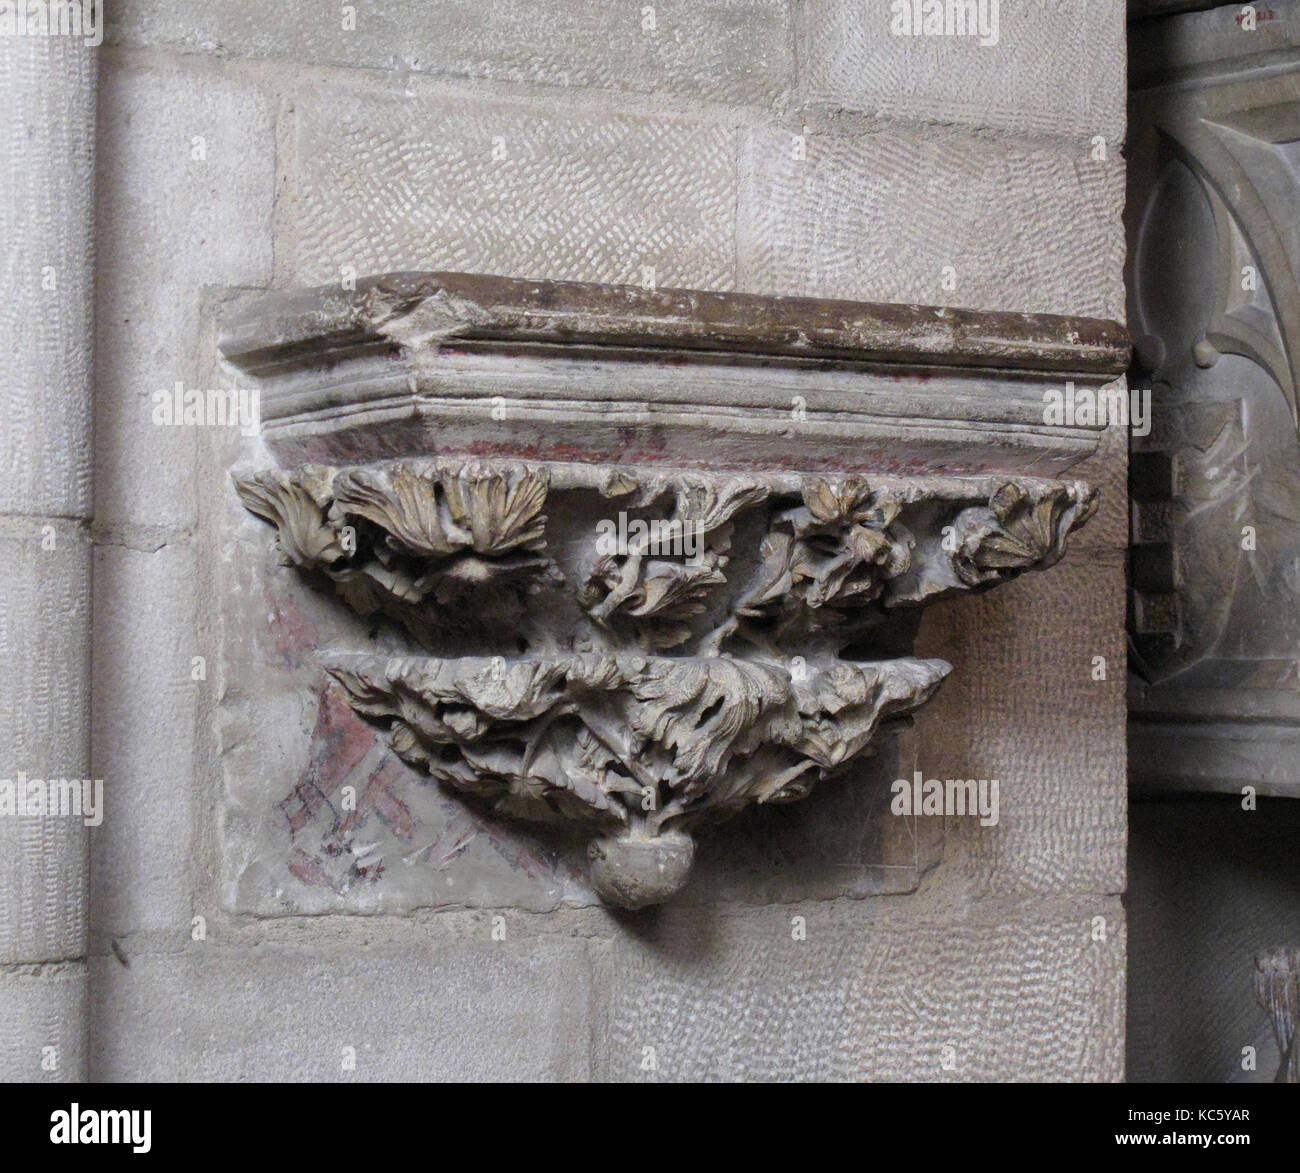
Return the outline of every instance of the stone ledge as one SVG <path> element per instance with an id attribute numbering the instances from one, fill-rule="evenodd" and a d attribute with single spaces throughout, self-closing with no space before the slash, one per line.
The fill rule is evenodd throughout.
<path id="1" fill-rule="evenodd" d="M 1129 358 L 1129 336 L 1118 322 L 1090 318 L 692 290 L 646 290 L 638 287 L 451 273 L 409 273 L 359 280 L 355 292 L 329 288 L 261 295 L 226 315 L 219 342 L 224 357 L 252 375 L 270 374 L 327 354 L 335 360 L 363 353 L 448 346 L 464 349 L 537 346 L 629 351 L 673 351 L 681 361 L 708 361 L 708 356 L 749 355 L 771 361 L 986 368 L 1027 373 L 1058 372 L 1111 379 L 1125 372 Z"/>

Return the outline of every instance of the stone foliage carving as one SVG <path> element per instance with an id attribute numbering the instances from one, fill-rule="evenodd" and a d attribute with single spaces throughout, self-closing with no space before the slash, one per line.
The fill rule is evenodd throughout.
<path id="1" fill-rule="evenodd" d="M 554 565 L 542 555 L 545 518 L 541 513 L 547 491 L 546 473 L 511 465 L 490 469 L 472 464 L 449 466 L 431 461 L 339 471 L 310 465 L 290 473 L 270 470 L 239 481 L 239 492 L 248 508 L 278 525 L 282 561 L 299 569 L 320 572 L 332 580 L 340 596 L 360 615 L 382 613 L 402 624 L 422 645 L 432 648 L 439 619 L 474 626 L 473 613 L 482 605 L 505 607 L 505 617 L 518 617 L 518 589 L 547 578 Z"/>
<path id="2" fill-rule="evenodd" d="M 1300 1020 L 1300 949 L 1281 948 L 1258 956 L 1255 963 L 1256 994 L 1259 1004 L 1270 1014 L 1282 1059 L 1274 1082 L 1300 1084 L 1300 1037 L 1297 1033 L 1297 1024 Z"/>
<path id="3" fill-rule="evenodd" d="M 754 803 L 792 802 L 866 752 L 881 728 L 905 719 L 932 695 L 950 669 L 946 663 L 873 650 L 892 646 L 890 613 L 957 590 L 985 587 L 1061 558 L 1068 534 L 1091 516 L 1096 495 L 1083 484 L 1020 478 L 881 478 L 726 474 L 439 458 L 339 468 L 312 465 L 236 476 L 244 506 L 277 526 L 281 561 L 331 588 L 361 618 L 393 620 L 430 654 L 381 659 L 347 647 L 325 661 L 358 713 L 385 726 L 396 753 L 440 782 L 477 798 L 505 817 L 590 824 L 593 884 L 605 899 L 631 908 L 664 900 L 686 880 L 694 850 L 691 832 Z"/>
<path id="4" fill-rule="evenodd" d="M 994 493 L 987 504 L 962 511 L 955 524 L 957 542 L 952 563 L 961 582 L 970 587 L 1004 580 L 1034 565 L 1044 569 L 1058 561 L 1064 551 L 1062 536 L 1088 519 L 1096 509 L 1095 497 L 1074 491 L 1070 486 L 1058 485 L 1033 495 L 1015 482 L 1007 482 Z"/>
<path id="5" fill-rule="evenodd" d="M 604 860 L 615 852 L 647 854 L 645 869 L 621 869 L 596 886 L 618 903 L 633 906 L 664 899 L 677 884 L 659 873 L 657 840 L 672 831 L 674 844 L 690 843 L 679 833 L 738 811 L 751 802 L 786 802 L 805 797 L 816 782 L 863 751 L 882 722 L 905 715 L 929 698 L 950 669 L 942 661 L 905 659 L 880 663 L 832 663 L 796 674 L 779 665 L 728 658 L 660 658 L 627 654 L 510 661 L 403 659 L 330 665 L 360 714 L 387 722 L 395 752 L 439 781 L 490 801 L 497 814 L 541 820 L 587 820 L 606 833 L 592 848 L 593 858 Z"/>

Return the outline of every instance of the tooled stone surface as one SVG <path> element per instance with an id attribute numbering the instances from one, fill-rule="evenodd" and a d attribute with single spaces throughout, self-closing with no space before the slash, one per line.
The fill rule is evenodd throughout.
<path id="1" fill-rule="evenodd" d="M 395 623 L 429 654 L 374 658 L 344 648 L 324 658 L 357 713 L 386 727 L 395 752 L 436 780 L 488 803 L 500 815 L 537 821 L 576 820 L 611 838 L 593 843 L 593 883 L 606 899 L 633 907 L 664 899 L 685 880 L 691 857 L 680 837 L 753 804 L 796 800 L 869 749 L 880 728 L 906 718 L 936 691 L 950 665 L 908 656 L 906 611 L 946 593 L 987 586 L 1060 559 L 1069 533 L 1089 518 L 1097 500 L 1087 485 L 1025 478 L 881 478 L 722 474 L 532 462 L 430 458 L 343 468 L 313 466 L 236 475 L 238 493 L 248 509 L 277 525 L 280 560 L 335 592 L 357 615 Z"/>

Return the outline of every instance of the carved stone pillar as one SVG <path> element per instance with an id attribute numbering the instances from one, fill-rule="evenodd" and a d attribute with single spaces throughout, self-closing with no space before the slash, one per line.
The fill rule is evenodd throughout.
<path id="1" fill-rule="evenodd" d="M 751 805 L 796 801 L 870 751 L 932 696 L 953 666 L 910 654 L 916 619 L 924 603 L 1052 565 L 1096 507 L 1095 491 L 1059 475 L 1097 447 L 1097 427 L 1044 424 L 1046 395 L 1069 381 L 1095 390 L 1124 370 L 1127 340 L 1118 325 L 1087 320 L 435 274 L 376 278 L 355 289 L 237 297 L 224 307 L 218 345 L 236 380 L 260 394 L 262 439 L 239 454 L 231 480 L 244 507 L 275 526 L 278 593 L 323 592 L 337 601 L 329 638 L 284 653 L 317 664 L 324 713 L 337 695 L 407 763 L 497 820 L 533 820 L 587 838 L 590 887 L 609 903 L 633 908 L 666 900 L 686 882 L 696 850 L 694 834 Z M 312 762 L 301 809 L 329 801 L 342 724 L 323 714 L 316 730 L 331 759 Z M 231 558 L 265 568 L 271 552 L 263 539 L 236 539 Z M 265 592 L 263 571 L 234 567 L 236 590 Z M 333 849 L 342 851 L 355 818 L 340 804 Z"/>
<path id="2" fill-rule="evenodd" d="M 1131 792 L 1137 796 L 1229 794 L 1238 801 L 1206 814 L 1216 824 L 1238 817 L 1262 823 L 1300 793 L 1300 329 L 1300 105 L 1295 87 L 1300 50 L 1300 5 L 1286 0 L 1269 6 L 1229 5 L 1131 26 L 1128 169 L 1129 323 L 1135 339 L 1136 376 L 1153 395 L 1152 432 L 1135 438 L 1131 458 L 1131 500 L 1129 755 Z M 1186 960 L 1187 988 L 1173 991 L 1152 980 L 1145 1012 L 1226 1024 L 1217 1001 L 1231 971 L 1239 997 L 1246 995 L 1251 953 L 1265 945 L 1272 950 L 1269 1002 L 1285 1049 L 1283 1006 L 1294 1022 L 1295 977 L 1281 976 L 1291 950 L 1241 935 L 1226 889 L 1218 918 L 1196 907 L 1196 938 L 1205 954 Z M 1260 924 L 1273 916 L 1293 942 L 1294 924 L 1273 871 L 1294 866 L 1262 855 L 1251 869 L 1271 879 L 1257 889 Z M 1224 1036 L 1218 1049 L 1235 1063 L 1242 1041 Z M 1163 1072 L 1163 1078 L 1205 1079 L 1209 1072 Z M 1130 957 L 1140 969 L 1148 964 L 1139 947 Z M 1149 0 L 1144 10 L 1183 9 Z M 1140 993 L 1146 983 L 1138 971 L 1129 988 Z M 1218 937 L 1204 925 L 1232 924 Z"/>
<path id="3" fill-rule="evenodd" d="M 0 187 L 5 193 L 5 228 L 0 246 L 0 269 L 6 276 L 6 311 L 0 317 L 0 395 L 4 404 L 0 434 L 0 816 L 0 1082 L 84 1078 L 88 851 L 85 821 L 60 782 L 75 785 L 78 799 L 89 769 L 92 263 L 94 140 L 96 59 L 94 49 L 81 37 L 38 34 L 0 37 Z"/>
<path id="4" fill-rule="evenodd" d="M 1293 51 L 1294 23 L 1265 8 L 1258 29 L 1243 30 L 1240 11 L 1230 6 L 1193 17 L 1177 28 L 1156 22 L 1132 44 L 1139 75 L 1130 129 L 1130 316 L 1141 381 L 1153 391 L 1152 433 L 1135 438 L 1132 465 L 1131 623 L 1135 673 L 1130 698 L 1131 776 L 1138 792 L 1236 792 L 1248 784 L 1264 795 L 1300 796 L 1295 763 L 1300 740 L 1300 442 L 1300 242 L 1295 229 L 1300 122 L 1293 72 L 1276 72 L 1274 53 Z"/>

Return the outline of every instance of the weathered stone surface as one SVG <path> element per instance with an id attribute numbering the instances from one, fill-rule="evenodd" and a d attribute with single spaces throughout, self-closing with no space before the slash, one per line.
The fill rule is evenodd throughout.
<path id="1" fill-rule="evenodd" d="M 1118 1080 L 1123 1074 L 1124 918 L 1118 899 L 955 905 L 941 896 L 940 871 L 922 894 L 909 899 L 774 907 L 737 916 L 718 911 L 664 907 L 653 924 L 596 947 L 598 983 L 606 1005 L 596 1040 L 593 1076 L 617 1081 L 786 1080 Z M 1107 940 L 1093 941 L 1094 916 L 1107 921 Z"/>
<path id="2" fill-rule="evenodd" d="M 627 799 L 579 783 L 597 764 L 568 725 L 590 708 L 607 750 L 623 726 L 603 730 L 613 698 L 652 687 L 655 672 L 728 668 L 761 695 L 787 668 L 711 659 L 733 637 L 780 645 L 821 681 L 826 648 L 851 643 L 854 605 L 902 607 L 1057 560 L 1065 534 L 1088 517 L 1094 502 L 1084 487 L 1028 479 L 811 477 L 771 472 L 754 456 L 740 472 L 429 457 L 341 469 L 314 463 L 284 472 L 266 467 L 259 451 L 235 478 L 244 505 L 277 525 L 281 561 L 332 580 L 347 604 L 369 619 L 366 638 L 297 590 L 268 608 L 271 661 L 248 638 L 261 618 L 232 618 L 227 745 L 226 901 L 229 907 L 285 911 L 482 903 L 485 892 L 463 847 L 486 827 L 475 813 L 440 808 L 341 706 L 320 667 L 339 677 L 356 711 L 390 729 L 398 754 L 437 779 L 495 801 L 498 815 L 588 814 L 618 815 Z M 565 378 L 512 351 L 533 345 L 625 351 L 620 382 L 652 369 L 643 351 L 668 352 L 702 386 L 712 386 L 744 350 L 761 352 L 768 364 L 830 358 L 896 367 L 915 362 L 1009 366 L 1026 373 L 1071 372 L 1098 384 L 1123 363 L 1127 348 L 1118 325 L 1095 321 L 540 282 L 452 274 L 408 275 L 363 281 L 356 291 L 319 290 L 239 299 L 223 311 L 219 340 L 226 358 L 263 381 L 273 450 L 293 452 L 296 434 L 309 446 L 326 408 L 331 449 L 385 455 L 357 424 L 360 406 L 383 412 L 393 377 L 383 356 L 392 349 L 445 401 L 476 390 L 473 377 L 435 366 L 443 350 L 502 351 L 491 389 L 513 391 L 515 381 Z M 930 828 L 913 843 L 885 812 L 874 770 L 872 799 L 836 807 L 873 812 L 865 850 L 831 834 L 826 857 L 805 849 L 814 878 L 784 890 L 781 897 L 907 890 L 936 856 Z M 591 558 L 597 519 L 617 506 L 704 527 L 704 561 L 694 569 L 656 556 Z M 719 767 L 708 771 L 731 812 L 756 795 L 743 780 L 778 711 L 770 697 L 733 725 L 730 715 L 702 718 L 701 729 L 726 726 Z M 572 857 L 528 843 L 524 908 L 587 901 Z M 275 809 L 241 777 L 243 753 L 264 764 L 285 750 L 262 731 L 298 724 L 310 747 L 288 770 L 299 784 Z M 760 847 L 711 870 L 716 899 L 748 900 L 746 871 L 772 861 L 773 847 Z M 819 769 L 797 781 L 799 792 L 863 738 L 836 739 L 851 709 L 816 718 Z M 694 761 L 690 690 L 683 676 L 680 710 L 659 733 Z M 640 801 L 644 748 L 623 752 L 616 780 Z M 264 712 L 256 703 L 272 664 L 297 674 Z M 253 569 L 266 582 L 222 593 L 248 600 L 280 594 L 275 572 Z M 416 642 L 374 648 L 381 613 Z M 679 778 L 705 806 L 710 790 L 695 766 Z M 511 859 L 514 833 L 503 825 L 486 842 Z M 426 450 L 401 411 L 403 442 L 413 454 Z M 787 713 L 771 746 L 794 746 Z M 659 661 L 652 653 L 676 647 L 697 659 Z M 750 738 L 728 768 L 728 738 Z M 355 815 L 339 805 L 350 792 L 365 794 Z M 1043 428 L 1040 398 L 1022 429 Z M 615 654 L 630 647 L 644 654 L 635 667 Z M 928 395 L 918 408 L 942 410 L 948 399 Z M 818 710 L 796 682 L 800 713 Z M 728 703 L 745 707 L 744 689 L 727 688 Z M 686 898 L 709 899 L 709 887 L 695 882 Z M 409 658 L 415 644 L 444 658 Z M 471 580 L 475 605 L 457 609 Z M 761 822 L 779 840 L 779 818 Z M 872 672 L 912 663 L 887 659 Z M 450 445 L 445 429 L 426 443 Z M 589 378 L 610 379 L 598 363 Z"/>
<path id="3" fill-rule="evenodd" d="M 312 0 L 281 0 L 273 5 L 250 6 L 240 0 L 120 0 L 108 10 L 108 39 L 119 44 L 172 46 L 188 51 L 465 77 L 476 80 L 679 94 L 731 102 L 768 102 L 784 90 L 793 76 L 789 7 L 785 0 L 656 0 L 651 21 L 640 4 L 611 4 L 603 0 L 516 0 L 508 4 L 483 4 L 473 0 L 359 0 L 353 28 L 344 28 L 343 9 L 324 11 Z"/>
<path id="4" fill-rule="evenodd" d="M 1091 147 L 1052 148 L 941 131 L 921 137 L 894 129 L 858 134 L 809 134 L 801 151 L 793 150 L 789 131 L 766 128 L 749 132 L 744 143 L 738 235 L 738 288 L 763 293 L 998 308 L 1029 312 L 1121 317 L 1123 244 L 1118 222 L 1123 200 L 1123 159 L 1112 149 L 1105 163 L 1091 160 Z"/>
<path id="5" fill-rule="evenodd" d="M 358 281 L 354 288 L 327 287 L 244 297 L 224 310 L 218 343 L 223 357 L 253 377 L 316 369 L 322 377 L 328 364 L 400 349 L 412 359 L 431 359 L 444 349 L 515 352 L 537 346 L 600 347 L 601 352 L 650 361 L 645 349 L 681 364 L 716 363 L 717 356 L 760 355 L 776 366 L 807 370 L 807 364 L 835 362 L 848 370 L 910 366 L 994 369 L 1095 381 L 1124 374 L 1130 357 L 1129 335 L 1118 322 L 1088 318 L 900 304 L 524 279 L 449 272 L 378 275 Z M 297 411 L 313 409 L 301 397 L 311 389 L 295 386 Z M 266 418 L 285 418 L 289 413 L 281 408 Z"/>
<path id="6" fill-rule="evenodd" d="M 831 109 L 944 124 L 964 123 L 1027 134 L 1102 135 L 1117 153 L 1124 131 L 1125 16 L 1122 4 L 1067 0 L 1049 5 L 1037 0 L 1005 0 L 1000 4 L 979 6 L 998 9 L 997 27 L 985 38 L 970 35 L 940 36 L 894 35 L 894 5 L 802 4 L 799 97 Z"/>
<path id="7" fill-rule="evenodd" d="M 542 912 L 596 901 L 585 881 L 584 843 L 489 818 L 474 803 L 441 788 L 396 758 L 378 730 L 359 720 L 317 664 L 320 649 L 357 644 L 402 651 L 399 642 L 351 621 L 322 593 L 299 590 L 289 571 L 272 566 L 263 525 L 245 514 L 237 526 L 237 574 L 222 577 L 224 607 L 222 728 L 225 811 L 221 830 L 224 902 L 235 911 L 272 915 L 332 911 L 397 913 L 421 907 L 516 907 Z M 746 903 L 909 890 L 936 857 L 939 828 L 888 815 L 888 782 L 909 772 L 887 745 L 888 756 L 854 768 L 802 803 L 741 814 L 734 834 L 709 835 L 683 901 Z M 358 794 L 358 818 L 349 821 L 341 809 L 343 786 Z"/>
<path id="8" fill-rule="evenodd" d="M 298 100 L 297 150 L 300 170 L 297 279 L 302 284 L 319 284 L 407 269 L 432 269 L 642 284 L 650 268 L 656 285 L 724 289 L 734 281 L 735 153 L 733 132 L 716 123 L 602 111 L 598 115 L 545 103 L 429 97 L 393 91 L 324 85 L 306 90 Z"/>
<path id="9" fill-rule="evenodd" d="M 1097 512 L 1073 545 L 1076 551 L 1093 550 L 1127 551 L 1129 539 L 1128 463 L 1130 439 L 1129 429 L 1119 424 L 1104 428 L 1096 451 L 1071 469 L 1071 474 L 1097 487 L 1099 504 Z M 1119 386 L 1127 387 L 1122 379 Z"/>
<path id="10" fill-rule="evenodd" d="M 149 930 L 188 935 L 191 914 L 193 846 L 193 785 L 197 692 L 216 687 L 216 650 L 201 641 L 195 624 L 193 587 L 198 578 L 196 557 L 188 543 L 180 540 L 141 550 L 114 543 L 97 545 L 94 560 L 95 595 L 92 764 L 95 776 L 105 779 L 105 821 L 92 838 L 92 925 L 98 934 L 120 934 Z M 202 656 L 204 680 L 194 680 L 194 656 Z M 136 720 L 144 703 L 149 720 Z"/>
<path id="11" fill-rule="evenodd" d="M 219 307 L 218 342 L 234 381 L 257 382 L 267 444 L 281 465 L 353 463 L 363 453 L 371 459 L 422 457 L 431 452 L 516 456 L 617 465 L 648 464 L 710 471 L 764 469 L 838 474 L 1061 474 L 1096 449 L 1105 422 L 1064 416 L 1049 423 L 1045 403 L 1072 383 L 1094 396 L 1128 363 L 1128 338 L 1119 323 L 1083 318 L 957 310 L 945 308 L 525 280 L 474 275 L 410 273 L 361 280 L 354 291 L 331 287 L 272 294 L 231 294 Z M 1112 461 L 1099 469 L 1116 487 Z M 1123 518 L 1118 496 L 1109 509 Z"/>
<path id="12" fill-rule="evenodd" d="M 949 822 L 945 858 L 980 894 L 1118 893 L 1124 889 L 1126 825 L 1125 745 L 1113 732 L 1124 719 L 1123 553 L 1076 552 L 1034 584 L 1012 584 L 988 595 L 938 604 L 927 611 L 916 643 L 919 651 L 946 656 L 957 666 L 928 713 L 931 740 L 921 745 L 916 764 L 926 778 L 997 778 L 1000 783 L 1000 822 L 993 829 Z M 1104 658 L 1105 680 L 1098 680 L 1096 657 Z"/>
<path id="13" fill-rule="evenodd" d="M 202 367 L 197 347 L 201 287 L 210 284 L 266 284 L 270 278 L 274 138 L 269 103 L 260 93 L 240 82 L 208 77 L 199 85 L 193 78 L 149 69 L 110 70 L 100 88 L 98 133 L 103 163 L 98 179 L 99 255 L 96 274 L 96 512 L 99 523 L 193 527 L 197 516 L 194 427 L 155 425 L 153 396 L 181 384 L 196 390 Z"/>
<path id="14" fill-rule="evenodd" d="M 493 941 L 452 938 L 424 947 L 379 944 L 304 947 L 263 945 L 255 950 L 194 943 L 181 955 L 133 955 L 126 967 L 113 955 L 92 960 L 91 1075 L 98 1081 L 535 1081 L 577 1080 L 587 1078 L 590 988 L 585 942 L 558 938 Z"/>
<path id="15" fill-rule="evenodd" d="M 637 834 L 600 837 L 588 844 L 589 876 L 593 889 L 603 900 L 612 905 L 635 910 L 662 903 L 676 894 L 684 885 L 693 865 L 695 850 L 693 838 L 681 832 L 671 831 L 652 837 Z"/>
<path id="16" fill-rule="evenodd" d="M 0 123 L 0 166 L 5 194 L 5 230 L 0 240 L 0 271 L 6 274 L 6 293 L 0 313 L 0 411 L 6 424 L 0 431 L 0 512 L 83 518 L 91 513 L 90 443 L 93 258 L 95 53 L 79 39 L 68 37 L 4 37 L 0 45 L 0 107 L 9 113 Z"/>
<path id="17" fill-rule="evenodd" d="M 506 906 L 542 911 L 554 908 L 577 885 L 577 860 L 523 832 L 501 829 L 430 782 L 423 783 L 348 706 L 340 687 L 330 688 L 316 658 L 318 648 L 356 646 L 358 639 L 379 653 L 401 654 L 405 647 L 389 632 L 368 626 L 314 591 L 298 592 L 269 556 L 266 527 L 231 502 L 232 530 L 219 544 L 240 554 L 221 567 L 223 607 L 219 617 L 222 704 L 215 721 L 223 789 L 220 843 L 222 902 L 235 911 L 267 915 L 340 911 L 394 913 L 424 906 Z M 346 786 L 356 797 L 355 816 L 342 810 Z"/>
<path id="18" fill-rule="evenodd" d="M 474 805 L 432 786 L 395 758 L 379 736 L 349 711 L 340 692 L 325 691 L 316 648 L 354 645 L 368 633 L 320 594 L 298 590 L 265 557 L 264 529 L 248 517 L 244 539 L 258 552 L 237 560 L 243 569 L 232 582 L 224 648 L 227 695 L 223 708 L 227 808 L 223 828 L 227 900 L 234 909 L 270 913 L 325 911 L 398 911 L 423 906 L 515 906 L 542 911 L 566 903 L 589 904 L 593 898 L 583 879 L 582 844 L 573 845 L 486 818 Z M 792 808 L 755 813 L 734 845 L 721 835 L 708 838 L 710 857 L 701 865 L 702 884 L 688 888 L 682 897 L 691 901 L 785 899 L 814 895 L 907 890 L 933 856 L 929 831 L 918 846 L 903 824 L 887 815 L 887 783 L 899 770 L 883 762 L 839 779 L 811 809 Z M 345 841 L 366 849 L 362 857 L 327 849 L 336 841 L 343 786 L 352 786 L 360 797 L 358 820 L 345 820 Z M 281 788 L 267 792 L 267 778 L 283 779 Z"/>
<path id="19" fill-rule="evenodd" d="M 675 901 L 681 905 L 778 904 L 846 896 L 856 898 L 914 891 L 923 876 L 943 855 L 944 820 L 891 814 L 891 783 L 898 778 L 911 778 L 916 764 L 916 743 L 922 739 L 928 722 L 923 718 L 917 730 L 897 734 L 881 744 L 877 753 L 815 791 L 805 801 L 783 806 L 750 808 L 716 831 L 703 833 L 691 879 Z"/>
<path id="20" fill-rule="evenodd" d="M 4 36 L 0 45 L 0 187 L 5 193 L 5 228 L 0 254 L 6 293 L 0 319 L 0 736 L 0 1081 L 84 1079 L 83 970 L 62 963 L 85 955 L 87 940 L 87 839 L 81 797 L 95 797 L 88 780 L 89 721 L 90 551 L 84 524 L 92 511 L 91 466 L 94 114 L 97 55 L 84 38 L 71 36 Z"/>
<path id="21" fill-rule="evenodd" d="M 1268 65 L 1286 62 L 1300 41 L 1300 5 L 1294 0 L 1271 0 L 1267 3 L 1249 6 L 1254 10 L 1254 27 L 1249 29 L 1244 4 L 1199 5 L 1207 11 L 1178 13 L 1173 19 L 1137 23 L 1130 29 L 1130 54 L 1135 88 L 1150 83 L 1156 84 L 1197 74 L 1226 73 L 1241 66 L 1247 57 L 1251 64 Z M 1164 15 L 1184 5 L 1146 0 L 1135 14 L 1130 4 L 1130 15 Z"/>
<path id="22" fill-rule="evenodd" d="M 76 1082 L 86 1077 L 87 966 L 83 963 L 64 963 L 56 965 L 26 966 L 0 973 L 0 1070 L 6 1083 Z"/>
<path id="23" fill-rule="evenodd" d="M 0 675 L 0 780 L 85 779 L 89 760 L 90 549 L 86 532 L 72 523 L 10 517 L 0 520 L 0 664 L 8 666 Z M 4 813 L 0 823 L 0 963 L 56 961 L 83 956 L 86 950 L 87 846 L 84 819 L 75 816 Z"/>

